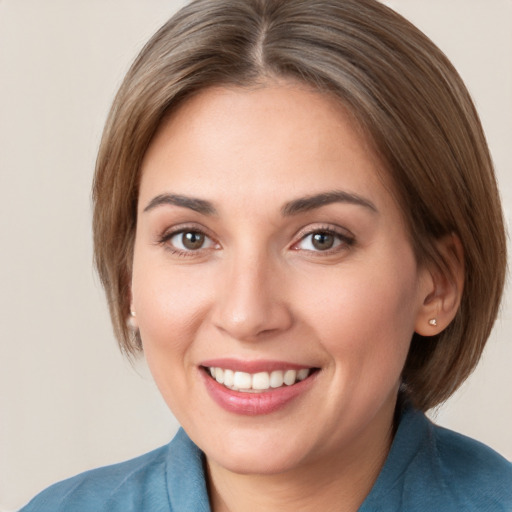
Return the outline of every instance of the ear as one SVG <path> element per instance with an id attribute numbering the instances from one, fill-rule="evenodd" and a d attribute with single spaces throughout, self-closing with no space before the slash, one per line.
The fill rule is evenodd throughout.
<path id="1" fill-rule="evenodd" d="M 458 310 L 462 296 L 464 284 L 464 257 L 462 245 L 457 235 L 451 234 L 440 239 L 436 244 L 438 252 L 444 262 L 444 266 L 433 265 L 429 268 L 423 291 L 424 300 L 416 319 L 415 331 L 422 336 L 432 336 L 440 333 L 452 322 Z"/>

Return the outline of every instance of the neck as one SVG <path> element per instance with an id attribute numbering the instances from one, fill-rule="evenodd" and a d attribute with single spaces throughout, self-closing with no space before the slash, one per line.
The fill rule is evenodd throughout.
<path id="1" fill-rule="evenodd" d="M 210 490 L 210 499 L 213 512 L 234 512 L 238 511 L 253 512 L 264 510 L 270 512 L 304 512 L 318 509 L 327 512 L 356 512 L 369 493 L 378 476 L 388 454 L 393 435 L 393 418 L 391 414 L 386 423 L 387 428 L 380 425 L 380 429 L 370 428 L 366 435 L 360 437 L 345 450 L 330 453 L 301 466 L 279 474 L 237 474 L 217 465 L 213 461 L 207 460 L 207 467 Z"/>

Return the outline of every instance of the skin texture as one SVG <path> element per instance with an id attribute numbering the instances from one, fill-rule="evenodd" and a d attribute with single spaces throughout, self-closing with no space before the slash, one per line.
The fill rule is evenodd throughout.
<path id="1" fill-rule="evenodd" d="M 213 88 L 196 95 L 165 120 L 152 142 L 143 162 L 132 278 L 132 305 L 149 367 L 167 404 L 195 443 L 206 453 L 212 504 L 215 510 L 308 510 L 314 504 L 326 510 L 356 510 L 372 486 L 385 459 L 392 437 L 392 422 L 400 376 L 414 330 L 433 334 L 450 320 L 440 314 L 437 328 L 428 325 L 428 319 L 442 311 L 445 297 L 436 292 L 436 280 L 428 270 L 417 265 L 399 209 L 384 178 L 385 172 L 343 108 L 331 98 L 293 83 L 280 82 L 253 89 Z M 319 369 L 305 391 L 273 413 L 247 416 L 223 409 L 207 393 L 202 362 L 217 358 L 232 358 L 242 361 L 281 361 Z M 363 198 L 374 207 L 340 201 L 284 216 L 284 205 L 296 199 L 339 190 Z M 195 211 L 197 205 L 149 204 L 164 193 L 207 200 L 216 211 Z M 336 232 L 332 249 L 319 251 L 312 243 L 312 234 L 328 231 Z M 204 244 L 193 250 L 184 247 L 182 232 L 205 232 Z"/>

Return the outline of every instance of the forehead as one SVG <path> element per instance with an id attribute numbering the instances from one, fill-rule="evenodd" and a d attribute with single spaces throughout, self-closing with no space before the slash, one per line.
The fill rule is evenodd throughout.
<path id="1" fill-rule="evenodd" d="M 202 193 L 213 192 L 217 188 L 232 199 L 234 190 L 240 196 L 248 190 L 269 194 L 269 183 L 276 193 L 301 195 L 339 188 L 358 194 L 386 196 L 387 192 L 386 173 L 356 121 L 338 99 L 295 83 L 284 82 L 269 84 L 256 88 L 237 88 L 217 87 L 204 90 L 186 101 L 162 122 L 143 160 L 140 197 L 148 197 L 167 188 L 166 192 L 190 193 L 191 186 Z"/>

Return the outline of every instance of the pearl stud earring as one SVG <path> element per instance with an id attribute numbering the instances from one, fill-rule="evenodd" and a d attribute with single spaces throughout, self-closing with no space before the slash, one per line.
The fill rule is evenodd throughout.
<path id="1" fill-rule="evenodd" d="M 135 331 L 137 328 L 135 318 L 136 315 L 134 311 L 130 309 L 130 315 L 127 319 L 126 321 L 127 327 L 131 330 Z"/>
<path id="2" fill-rule="evenodd" d="M 437 319 L 435 318 L 433 318 L 428 321 L 429 325 L 433 326 L 434 327 L 438 326 L 437 325 Z"/>

